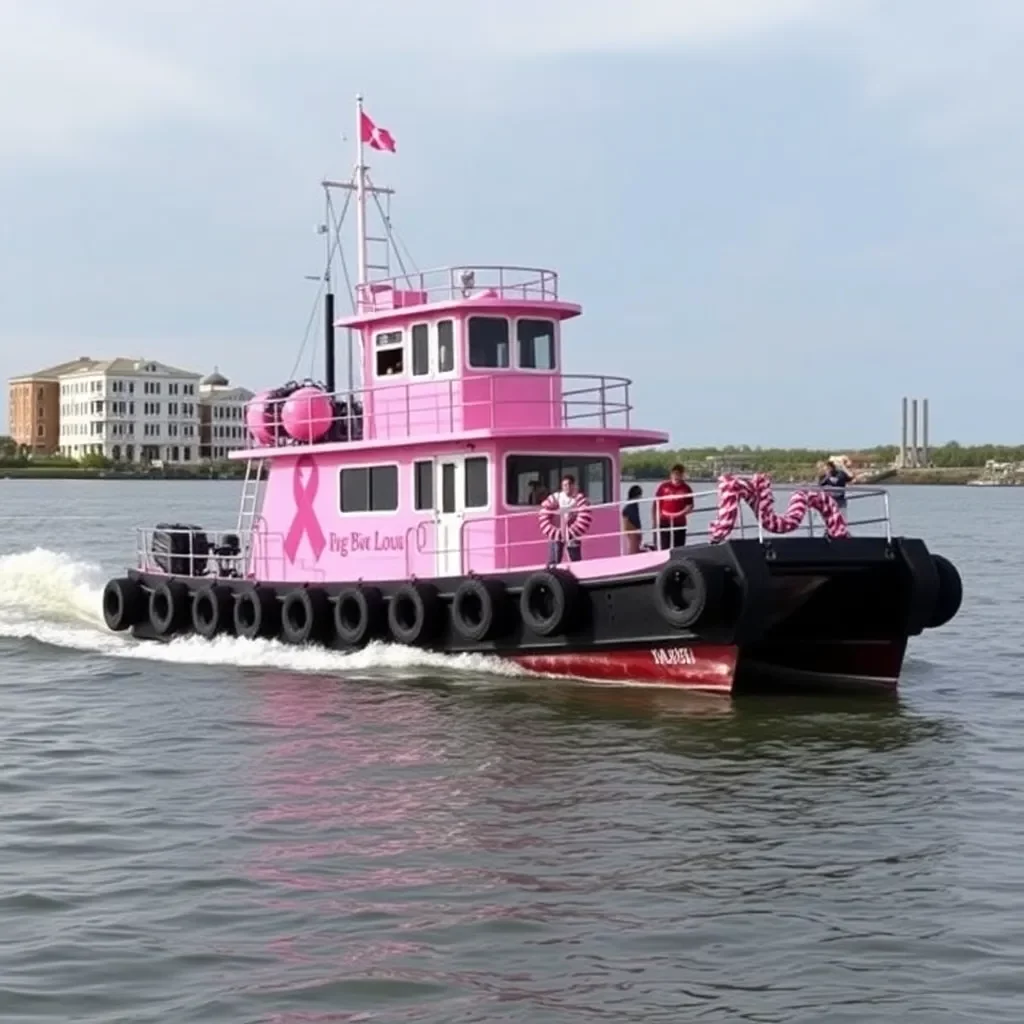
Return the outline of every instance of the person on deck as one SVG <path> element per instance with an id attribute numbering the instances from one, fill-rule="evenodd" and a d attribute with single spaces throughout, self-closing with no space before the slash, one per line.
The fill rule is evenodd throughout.
<path id="1" fill-rule="evenodd" d="M 854 478 L 843 465 L 838 467 L 834 459 L 828 459 L 825 464 L 825 469 L 818 481 L 818 486 L 825 489 L 833 498 L 839 508 L 846 508 L 847 502 L 845 487 L 850 483 L 854 482 Z"/>
<path id="2" fill-rule="evenodd" d="M 582 512 L 589 519 L 590 502 L 585 494 L 577 488 L 574 476 L 567 473 L 562 480 L 560 490 L 549 495 L 541 504 L 542 510 L 558 513 L 560 521 L 559 535 L 550 541 L 549 550 L 549 565 L 558 565 L 566 548 L 567 530 Z M 579 561 L 581 557 L 581 543 L 579 539 L 569 538 L 567 546 L 569 561 Z"/>
<path id="3" fill-rule="evenodd" d="M 640 552 L 642 539 L 642 527 L 638 502 L 642 495 L 642 487 L 634 484 L 628 489 L 628 503 L 622 508 L 622 525 L 626 542 L 626 554 L 634 554 Z"/>
<path id="4" fill-rule="evenodd" d="M 685 468 L 681 463 L 671 467 L 669 480 L 662 482 L 656 490 L 655 497 L 656 520 L 661 549 L 681 547 L 686 543 L 687 516 L 693 509 L 693 496 L 692 487 L 684 480 Z"/>

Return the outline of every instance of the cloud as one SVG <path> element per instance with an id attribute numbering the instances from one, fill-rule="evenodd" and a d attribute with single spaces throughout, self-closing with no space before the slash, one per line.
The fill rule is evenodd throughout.
<path id="1" fill-rule="evenodd" d="M 218 108 L 200 78 L 186 66 L 144 48 L 123 46 L 111 35 L 79 26 L 67 17 L 18 0 L 0 0 L 0 71 L 3 87 L 0 91 L 0 157 L 6 160 L 42 162 L 105 152 L 99 134 L 148 117 L 178 114 L 194 117 L 207 115 Z"/>

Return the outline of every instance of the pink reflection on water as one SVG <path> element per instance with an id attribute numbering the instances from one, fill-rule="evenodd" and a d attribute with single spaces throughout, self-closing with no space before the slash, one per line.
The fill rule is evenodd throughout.
<path id="1" fill-rule="evenodd" d="M 409 938 L 419 928 L 447 928 L 457 923 L 520 916 L 522 912 L 484 898 L 503 883 L 492 871 L 451 861 L 454 852 L 480 846 L 466 811 L 500 780 L 466 764 L 465 753 L 446 739 L 450 732 L 442 707 L 422 692 L 391 699 L 369 689 L 362 694 L 340 680 L 264 676 L 256 713 L 270 734 L 252 769 L 257 801 L 248 823 L 249 838 L 257 847 L 244 872 L 263 887 L 265 905 L 276 917 L 309 922 L 299 933 L 277 938 L 267 947 L 280 966 L 268 973 L 278 980 L 285 965 L 288 978 L 302 977 L 302 987 L 350 978 L 413 977 L 436 984 L 443 974 L 429 970 L 394 970 L 395 964 L 435 959 L 436 951 Z M 299 1021 L 302 1017 L 283 1015 L 276 1019 Z"/>

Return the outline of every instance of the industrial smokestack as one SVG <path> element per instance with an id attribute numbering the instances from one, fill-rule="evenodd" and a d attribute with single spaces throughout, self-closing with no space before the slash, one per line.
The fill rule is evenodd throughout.
<path id="1" fill-rule="evenodd" d="M 911 402 L 912 425 L 911 438 L 911 465 L 915 467 L 919 466 L 918 457 L 918 401 L 915 397 Z"/>
<path id="2" fill-rule="evenodd" d="M 904 396 L 902 399 L 902 429 L 899 462 L 899 466 L 904 469 L 908 463 L 907 442 L 908 444 L 908 398 Z"/>
<path id="3" fill-rule="evenodd" d="M 922 464 L 926 466 L 929 464 L 929 402 L 928 398 L 923 398 L 922 417 Z"/>

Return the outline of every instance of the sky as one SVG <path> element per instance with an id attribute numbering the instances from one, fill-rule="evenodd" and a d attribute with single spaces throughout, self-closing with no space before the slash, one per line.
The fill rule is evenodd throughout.
<path id="1" fill-rule="evenodd" d="M 901 396 L 930 398 L 931 441 L 1023 443 L 1024 315 L 1024 5 L 1017 0 L 629 0 L 380 0 L 359 4 L 345 0 L 0 0 L 0 367 L 5 378 L 76 356 L 139 355 L 206 372 L 216 365 L 235 382 L 258 390 L 293 376 L 322 269 L 323 176 L 348 178 L 354 161 L 354 95 L 363 92 L 367 113 L 397 138 L 397 154 L 373 154 L 373 179 L 395 188 L 393 223 L 419 268 L 471 263 L 540 265 L 558 270 L 562 295 L 585 310 L 564 329 L 564 370 L 632 377 L 635 424 L 670 431 L 673 446 L 729 445 L 855 447 L 899 441 Z M 316 327 L 298 372 L 309 371 Z"/>

